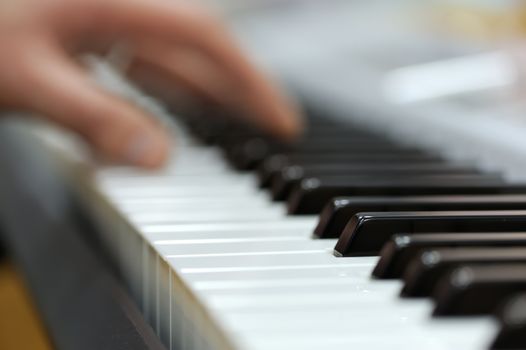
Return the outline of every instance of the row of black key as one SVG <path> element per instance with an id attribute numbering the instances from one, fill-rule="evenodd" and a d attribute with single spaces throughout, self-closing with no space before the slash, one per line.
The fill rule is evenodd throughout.
<path id="1" fill-rule="evenodd" d="M 526 184 L 509 184 L 497 173 L 482 172 L 472 166 L 447 162 L 437 155 L 396 143 L 378 135 L 330 121 L 315 119 L 305 138 L 294 145 L 272 141 L 256 132 L 232 122 L 225 122 L 218 119 L 191 119 L 188 126 L 205 142 L 219 145 L 232 165 L 239 169 L 255 171 L 260 181 L 260 186 L 269 190 L 274 200 L 287 202 L 289 214 L 316 214 L 322 211 L 314 236 L 320 238 L 339 238 L 334 253 L 341 256 L 381 255 L 373 274 L 377 278 L 399 278 L 405 281 L 401 294 L 405 297 L 432 297 L 436 302 L 435 315 L 465 315 L 489 313 L 498 310 L 503 327 L 493 348 L 526 347 L 526 337 L 516 329 L 526 330 L 526 231 L 526 209 Z M 514 309 L 510 305 L 522 306 Z"/>

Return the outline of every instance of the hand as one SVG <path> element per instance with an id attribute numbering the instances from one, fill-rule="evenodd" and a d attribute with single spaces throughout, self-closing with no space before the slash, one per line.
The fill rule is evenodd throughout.
<path id="1" fill-rule="evenodd" d="M 228 107 L 234 108 L 250 122 L 277 136 L 289 137 L 298 133 L 301 127 L 300 119 L 292 106 L 247 60 L 235 45 L 225 29 L 217 19 L 189 2 L 142 0 L 2 0 L 0 6 L 0 108 L 33 112 L 78 133 L 100 153 L 111 160 L 146 167 L 158 167 L 166 160 L 169 146 L 166 133 L 153 119 L 136 106 L 100 88 L 91 78 L 77 58 L 82 53 L 104 53 L 117 43 L 124 43 L 134 53 L 130 69 L 131 76 L 149 77 L 169 88 L 178 88 Z"/>

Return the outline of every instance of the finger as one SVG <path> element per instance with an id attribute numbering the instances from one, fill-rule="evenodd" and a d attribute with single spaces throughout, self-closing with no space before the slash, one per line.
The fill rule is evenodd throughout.
<path id="1" fill-rule="evenodd" d="M 293 136 L 301 130 L 301 121 L 297 112 L 293 106 L 274 85 L 267 81 L 261 73 L 254 69 L 227 33 L 226 29 L 216 20 L 200 11 L 187 3 L 176 3 L 159 1 L 133 0 L 116 0 L 118 1 L 97 2 L 98 5 L 105 4 L 103 13 L 100 14 L 99 19 L 102 28 L 110 28 L 112 32 L 123 31 L 123 36 L 131 35 L 137 38 L 154 37 L 174 43 L 183 43 L 209 56 L 211 61 L 215 62 L 239 87 L 235 92 L 239 93 L 238 98 L 245 102 L 241 105 L 246 111 L 246 117 L 261 127 L 278 135 L 285 136 Z"/>
<path id="2" fill-rule="evenodd" d="M 64 55 L 57 50 L 47 49 L 38 53 L 38 61 L 27 62 L 26 73 L 20 86 L 32 86 L 31 97 L 21 99 L 29 103 L 27 107 L 41 114 L 55 122 L 80 134 L 100 153 L 111 160 L 151 168 L 160 166 L 167 158 L 168 143 L 166 134 L 156 123 L 143 112 L 126 102 L 100 89 L 85 72 L 73 63 Z"/>
<path id="3" fill-rule="evenodd" d="M 222 111 L 227 109 L 224 106 L 182 85 L 176 84 L 172 79 L 168 78 L 166 72 L 162 71 L 156 66 L 152 66 L 146 63 L 135 61 L 130 67 L 128 77 L 141 89 L 147 93 L 161 100 L 169 110 L 177 115 L 188 116 L 196 116 L 201 115 L 200 111 L 207 113 L 211 111 Z"/>
<path id="4" fill-rule="evenodd" d="M 129 67 L 128 74 L 131 78 L 137 80 L 141 83 L 147 82 L 150 88 L 156 89 L 156 95 L 165 95 L 175 91 L 175 96 L 182 95 L 190 98 L 190 102 L 202 102 L 206 105 L 226 110 L 234 115 L 241 115 L 246 111 L 241 111 L 244 101 L 239 99 L 238 85 L 227 75 L 220 71 L 216 65 L 211 64 L 209 59 L 192 50 L 177 48 L 169 48 L 163 45 L 148 45 L 148 49 L 138 51 L 133 63 Z"/>
<path id="5" fill-rule="evenodd" d="M 252 91 L 248 90 L 233 76 L 225 73 L 221 66 L 214 63 L 210 58 L 192 50 L 171 47 L 150 42 L 139 47 L 142 49 L 135 51 L 141 66 L 149 66 L 152 73 L 163 72 L 163 74 L 158 74 L 160 79 L 165 80 L 165 84 L 171 80 L 172 85 L 182 86 L 197 96 L 205 99 L 224 107 L 235 115 L 243 117 L 254 124 L 261 126 L 266 130 L 283 135 L 281 125 L 272 124 L 272 120 L 266 119 L 257 119 L 258 116 L 264 117 L 277 114 L 272 108 L 278 108 L 275 103 L 282 97 L 278 94 L 265 99 L 263 93 L 256 94 Z"/>
<path id="6" fill-rule="evenodd" d="M 229 83 L 218 73 L 216 69 L 210 69 L 209 65 L 202 64 L 196 55 L 190 54 L 182 54 L 172 55 L 159 61 L 156 55 L 151 53 L 145 54 L 141 53 L 136 55 L 126 71 L 127 76 L 156 96 L 160 97 L 169 102 L 175 97 L 182 95 L 189 98 L 194 101 L 202 101 L 206 104 L 210 104 L 225 108 L 229 106 L 228 100 L 231 93 L 227 91 L 230 90 Z M 162 64 L 162 61 L 168 64 Z"/>

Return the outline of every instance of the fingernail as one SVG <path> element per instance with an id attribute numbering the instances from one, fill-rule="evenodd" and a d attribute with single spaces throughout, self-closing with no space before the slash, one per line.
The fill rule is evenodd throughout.
<path id="1" fill-rule="evenodd" d="M 165 150 L 164 149 L 164 141 L 162 136 L 152 132 L 145 132 L 134 137 L 128 145 L 125 157 L 127 162 L 137 166 L 146 167 L 155 167 L 160 166 L 164 159 Z"/>

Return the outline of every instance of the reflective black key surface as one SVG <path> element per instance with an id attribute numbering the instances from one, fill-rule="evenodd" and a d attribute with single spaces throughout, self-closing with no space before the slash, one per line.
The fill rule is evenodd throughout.
<path id="1" fill-rule="evenodd" d="M 380 172 L 376 172 L 348 175 L 350 174 L 340 175 L 327 175 L 315 177 L 318 181 L 325 183 L 341 183 L 351 187 L 354 182 L 376 181 L 379 182 L 399 181 L 410 182 L 411 180 L 420 181 L 441 181 L 475 182 L 489 181 L 502 182 L 503 180 L 500 175 L 492 173 L 476 173 L 466 174 L 450 173 L 408 172 L 388 171 L 387 170 Z M 279 174 L 272 181 L 271 191 L 273 200 L 283 200 L 287 199 L 294 186 L 297 186 L 302 180 L 289 180 L 283 179 Z"/>
<path id="2" fill-rule="evenodd" d="M 238 169 L 251 169 L 256 167 L 266 159 L 279 154 L 286 154 L 290 156 L 313 155 L 338 154 L 346 153 L 357 154 L 395 154 L 411 156 L 419 158 L 425 157 L 430 155 L 420 150 L 411 149 L 399 147 L 392 143 L 387 141 L 372 141 L 368 139 L 355 139 L 349 138 L 341 140 L 329 137 L 325 139 L 312 140 L 308 143 L 283 144 L 275 143 L 270 143 L 263 139 L 259 138 L 253 138 L 238 144 L 231 145 L 223 148 L 229 161 Z"/>
<path id="3" fill-rule="evenodd" d="M 349 164 L 332 164 L 306 165 L 302 166 L 298 165 L 289 165 L 284 167 L 271 178 L 271 187 L 273 192 L 281 192 L 279 196 L 284 197 L 292 190 L 293 186 L 297 184 L 306 177 L 331 176 L 354 176 L 359 175 L 386 176 L 387 174 L 396 175 L 409 175 L 413 176 L 420 175 L 433 174 L 437 175 L 442 174 L 471 175 L 482 174 L 479 170 L 465 166 L 450 164 L 419 163 L 397 164 L 388 163 L 386 164 L 367 164 L 363 165 Z"/>
<path id="4" fill-rule="evenodd" d="M 433 295 L 435 303 L 434 315 L 440 316 L 447 315 L 478 315 L 487 314 L 495 311 L 497 307 L 509 297 L 517 293 L 526 291 L 526 264 L 499 264 L 490 266 L 482 265 L 466 265 L 456 268 L 439 281 Z"/>
<path id="5" fill-rule="evenodd" d="M 415 196 L 411 197 L 407 196 L 402 197 L 398 196 L 386 197 L 339 197 L 331 200 L 321 212 L 319 223 L 315 229 L 314 235 L 320 238 L 338 238 L 345 226 L 354 215 L 360 212 L 401 211 L 441 211 L 464 210 L 526 210 L 526 195 L 452 195 L 450 196 Z"/>
<path id="6" fill-rule="evenodd" d="M 510 349 L 526 349 L 526 293 L 519 293 L 514 295 L 504 302 L 502 306 L 499 309 L 497 315 L 500 325 L 500 330 L 495 340 L 491 346 L 491 349 L 499 350 Z"/>
<path id="7" fill-rule="evenodd" d="M 389 181 L 379 180 L 361 181 L 332 181 L 324 182 L 317 178 L 310 178 L 302 181 L 292 192 L 288 200 L 288 212 L 292 214 L 312 214 L 319 213 L 323 207 L 333 198 L 343 196 L 407 196 L 430 195 L 450 195 L 499 194 L 515 194 L 526 193 L 526 184 L 509 184 L 493 179 L 477 181 L 447 180 L 441 181 L 430 179 L 393 179 Z"/>
<path id="8" fill-rule="evenodd" d="M 348 152 L 353 153 L 371 154 L 380 153 L 403 154 L 423 157 L 428 154 L 420 150 L 412 149 L 398 146 L 388 141 L 383 140 L 379 141 L 366 138 L 354 138 L 347 136 L 344 138 L 340 138 L 329 135 L 323 136 L 320 138 L 304 140 L 307 142 L 301 142 L 288 145 L 269 141 L 261 138 L 251 138 L 245 141 L 224 147 L 227 157 L 236 168 L 245 169 L 251 169 L 257 166 L 264 160 L 277 154 L 298 155 L 316 155 L 346 153 Z"/>
<path id="9" fill-rule="evenodd" d="M 439 164 L 429 163 L 407 163 L 367 164 L 363 165 L 345 164 L 321 164 L 293 165 L 285 166 L 281 171 L 282 176 L 291 179 L 300 179 L 304 177 L 327 175 L 352 175 L 355 173 L 373 173 L 387 171 L 394 172 L 417 173 L 434 173 L 438 174 L 442 173 L 469 174 L 481 173 L 481 171 L 473 167 L 467 165 L 463 165 L 441 162 Z"/>
<path id="10" fill-rule="evenodd" d="M 447 233 L 405 234 L 399 234 L 393 235 L 383 247 L 380 252 L 380 258 L 374 269 L 372 274 L 375 278 L 386 279 L 401 278 L 403 275 L 409 262 L 420 253 L 424 249 L 444 247 L 501 247 L 526 246 L 526 232 L 475 232 L 469 233 L 449 232 Z"/>
<path id="11" fill-rule="evenodd" d="M 345 165 L 351 167 L 370 167 L 375 166 L 379 167 L 402 166 L 415 166 L 428 165 L 437 166 L 450 164 L 439 157 L 431 155 L 413 155 L 405 153 L 388 152 L 376 153 L 357 151 L 349 151 L 342 153 L 334 153 L 322 155 L 313 154 L 309 155 L 275 155 L 263 161 L 257 169 L 257 173 L 261 187 L 268 187 L 273 179 L 287 166 L 318 167 L 337 167 Z"/>
<path id="12" fill-rule="evenodd" d="M 345 228 L 335 247 L 335 254 L 342 256 L 359 256 L 376 255 L 393 234 L 403 233 L 470 232 L 524 231 L 526 224 L 526 211 L 462 211 L 438 212 L 389 212 L 361 213 L 354 216 Z"/>
<path id="13" fill-rule="evenodd" d="M 431 295 L 439 279 L 444 276 L 447 272 L 453 268 L 464 264 L 493 265 L 511 263 L 526 263 L 526 244 L 522 247 L 490 248 L 471 247 L 469 248 L 448 248 L 430 249 L 422 251 L 414 257 L 408 265 L 403 277 L 405 282 L 400 295 L 407 297 L 422 297 Z"/>

